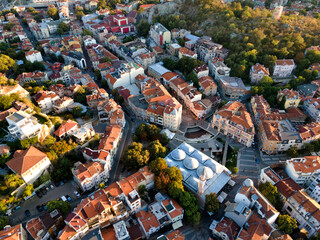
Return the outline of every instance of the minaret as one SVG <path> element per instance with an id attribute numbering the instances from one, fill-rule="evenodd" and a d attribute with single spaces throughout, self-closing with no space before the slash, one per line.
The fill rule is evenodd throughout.
<path id="1" fill-rule="evenodd" d="M 278 3 L 275 7 L 273 15 L 273 19 L 278 20 L 279 20 L 282 14 L 283 8 L 282 4 L 282 0 L 281 0 L 279 5 Z"/>
<path id="2" fill-rule="evenodd" d="M 200 196 L 202 195 L 204 191 L 204 187 L 206 180 L 205 175 L 204 177 L 204 173 L 202 173 L 200 177 L 200 180 L 198 184 L 198 190 L 197 194 Z"/>

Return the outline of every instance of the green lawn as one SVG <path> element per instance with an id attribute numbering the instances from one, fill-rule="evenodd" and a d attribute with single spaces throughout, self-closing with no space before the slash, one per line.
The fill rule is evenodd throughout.
<path id="1" fill-rule="evenodd" d="M 37 114 L 32 115 L 37 118 L 39 123 L 41 124 L 45 124 L 48 120 L 48 119 L 44 117 L 39 114 L 35 113 Z"/>

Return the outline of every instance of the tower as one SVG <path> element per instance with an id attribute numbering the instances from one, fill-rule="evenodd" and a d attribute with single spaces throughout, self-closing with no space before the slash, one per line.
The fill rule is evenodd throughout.
<path id="1" fill-rule="evenodd" d="M 206 178 L 205 178 L 204 174 L 201 174 L 199 183 L 198 184 L 198 189 L 197 194 L 200 196 L 203 194 L 205 182 L 206 182 Z"/>

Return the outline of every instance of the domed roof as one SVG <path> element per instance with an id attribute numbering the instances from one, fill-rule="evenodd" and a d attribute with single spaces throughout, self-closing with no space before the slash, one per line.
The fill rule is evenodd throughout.
<path id="1" fill-rule="evenodd" d="M 204 166 L 202 166 L 197 169 L 197 173 L 200 179 L 201 176 L 204 176 L 206 180 L 210 179 L 212 178 L 214 174 L 212 170 L 208 167 Z"/>
<path id="2" fill-rule="evenodd" d="M 189 157 L 184 160 L 184 165 L 187 169 L 191 170 L 195 169 L 199 167 L 199 163 L 198 160 L 194 159 L 196 158 Z"/>
<path id="3" fill-rule="evenodd" d="M 209 159 L 209 157 L 203 153 L 197 150 L 192 153 L 192 157 L 196 158 L 198 161 L 203 162 Z"/>
<path id="4" fill-rule="evenodd" d="M 185 160 L 186 154 L 183 150 L 179 149 L 174 149 L 176 150 L 172 151 L 171 156 L 174 160 L 178 161 L 182 161 L 184 158 Z"/>
<path id="5" fill-rule="evenodd" d="M 190 145 L 184 142 L 178 147 L 181 149 L 186 153 L 189 155 L 193 152 L 194 152 L 195 149 Z"/>
<path id="6" fill-rule="evenodd" d="M 253 181 L 251 179 L 247 178 L 243 183 L 244 186 L 249 187 L 253 187 L 254 185 Z"/>

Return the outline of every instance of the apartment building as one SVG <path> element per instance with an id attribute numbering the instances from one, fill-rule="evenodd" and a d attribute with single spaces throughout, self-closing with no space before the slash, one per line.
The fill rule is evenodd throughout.
<path id="1" fill-rule="evenodd" d="M 231 69 L 223 62 L 223 59 L 215 58 L 208 62 L 209 70 L 212 76 L 214 76 L 214 79 L 219 80 L 223 77 L 229 76 L 230 74 Z"/>
<path id="2" fill-rule="evenodd" d="M 61 98 L 55 93 L 50 91 L 39 91 L 34 97 L 35 100 L 43 113 L 49 113 L 53 111 L 53 103 Z"/>
<path id="3" fill-rule="evenodd" d="M 0 231 L 0 239 L 3 240 L 10 240 L 14 239 L 23 240 L 27 240 L 28 238 L 27 232 L 26 232 L 22 226 L 22 224 L 19 224 L 11 227 L 10 225 L 5 226 L 3 230 Z"/>
<path id="4" fill-rule="evenodd" d="M 135 113 L 139 118 L 146 120 L 152 123 L 156 123 L 174 131 L 178 130 L 179 127 L 182 120 L 182 106 L 176 99 L 171 96 L 164 86 L 154 79 L 150 77 L 143 75 L 138 75 L 136 78 L 137 84 L 140 89 L 141 94 L 137 95 L 132 95 L 128 98 L 128 102 L 130 107 Z"/>
<path id="5" fill-rule="evenodd" d="M 217 92 L 217 86 L 213 79 L 209 76 L 202 76 L 204 77 L 200 77 L 199 80 L 200 89 L 204 91 L 202 92 L 207 96 L 212 96 L 216 94 Z"/>
<path id="6" fill-rule="evenodd" d="M 63 137 L 72 135 L 78 128 L 78 123 L 75 121 L 69 119 L 65 122 L 63 122 L 53 134 L 59 138 L 63 138 Z"/>
<path id="7" fill-rule="evenodd" d="M 171 32 L 167 29 L 161 24 L 160 23 L 156 23 L 150 27 L 150 29 L 149 33 L 151 38 L 156 44 L 161 46 L 165 44 L 169 44 L 171 41 Z"/>
<path id="8" fill-rule="evenodd" d="M 196 73 L 198 78 L 200 79 L 202 77 L 209 76 L 209 67 L 205 64 L 203 64 L 199 66 L 195 68 L 194 67 L 194 72 Z"/>
<path id="9" fill-rule="evenodd" d="M 179 60 L 180 59 L 183 57 L 188 57 L 192 58 L 197 59 L 197 54 L 191 50 L 188 49 L 184 47 L 180 47 L 182 48 L 179 48 L 178 53 Z"/>
<path id="10" fill-rule="evenodd" d="M 301 100 L 301 98 L 298 92 L 293 90 L 294 89 L 282 89 L 284 90 L 279 90 L 277 96 L 278 101 L 281 102 L 283 98 L 285 98 L 285 102 L 284 107 L 286 109 L 290 107 L 298 107 Z"/>
<path id="11" fill-rule="evenodd" d="M 32 62 L 32 63 L 36 61 L 40 62 L 44 61 L 43 60 L 41 53 L 37 50 L 31 50 L 25 53 L 25 55 L 26 59 L 31 62 Z"/>
<path id="12" fill-rule="evenodd" d="M 260 123 L 260 119 L 264 119 L 265 117 L 271 113 L 271 109 L 269 104 L 266 100 L 262 95 L 256 95 L 252 97 L 250 103 L 251 101 L 251 106 L 255 120 L 256 124 L 259 125 Z"/>
<path id="13" fill-rule="evenodd" d="M 18 150 L 14 153 L 13 158 L 9 160 L 6 164 L 12 171 L 20 176 L 24 180 L 26 184 L 31 184 L 47 170 L 51 165 L 51 163 L 46 154 L 40 151 L 33 146 L 25 150 Z"/>
<path id="14" fill-rule="evenodd" d="M 147 53 L 143 53 L 139 55 L 135 58 L 135 61 L 145 69 L 147 69 L 149 65 L 155 64 L 156 60 L 155 54 L 154 52 L 151 52 Z"/>
<path id="15" fill-rule="evenodd" d="M 293 74 L 292 73 L 296 66 L 293 59 L 280 59 L 275 62 L 275 64 L 273 74 L 274 77 L 289 77 Z"/>
<path id="16" fill-rule="evenodd" d="M 294 147 L 301 148 L 304 144 L 300 135 L 292 125 L 289 120 L 286 119 L 282 120 L 261 120 L 258 130 L 258 136 L 262 145 L 262 149 L 265 153 L 270 154 L 287 151 L 290 147 Z"/>
<path id="17" fill-rule="evenodd" d="M 270 76 L 269 69 L 264 66 L 264 65 L 257 63 L 251 67 L 249 76 L 252 84 L 259 84 L 261 79 L 265 76 Z"/>
<path id="18" fill-rule="evenodd" d="M 297 158 L 293 158 L 291 159 L 286 161 L 285 171 L 289 176 L 291 178 L 297 183 L 302 186 L 308 186 L 319 177 L 320 169 L 320 157 L 318 156 L 304 156 L 306 157 Z"/>
<path id="19" fill-rule="evenodd" d="M 26 72 L 19 74 L 16 80 L 20 83 L 18 84 L 24 85 L 24 84 L 29 82 L 34 81 L 38 84 L 40 85 L 44 84 L 44 82 L 48 80 L 48 77 L 46 72 L 35 71 L 33 72 Z"/>
<path id="20" fill-rule="evenodd" d="M 213 116 L 212 123 L 212 127 L 216 129 L 223 134 L 233 139 L 247 147 L 251 146 L 254 139 L 255 129 L 250 115 L 247 111 L 246 107 L 242 103 L 235 101 L 229 101 L 228 103 L 216 112 Z"/>
<path id="21" fill-rule="evenodd" d="M 39 121 L 34 117 L 22 111 L 18 111 L 6 117 L 6 121 L 9 123 L 8 130 L 11 135 L 21 140 L 26 138 L 30 138 L 36 136 L 38 136 L 43 126 L 37 122 Z"/>
<path id="22" fill-rule="evenodd" d="M 221 87 L 222 91 L 226 98 L 233 100 L 237 100 L 239 99 L 249 92 L 245 86 L 241 78 L 225 76 L 226 77 L 222 77 L 219 79 L 219 83 Z"/>

